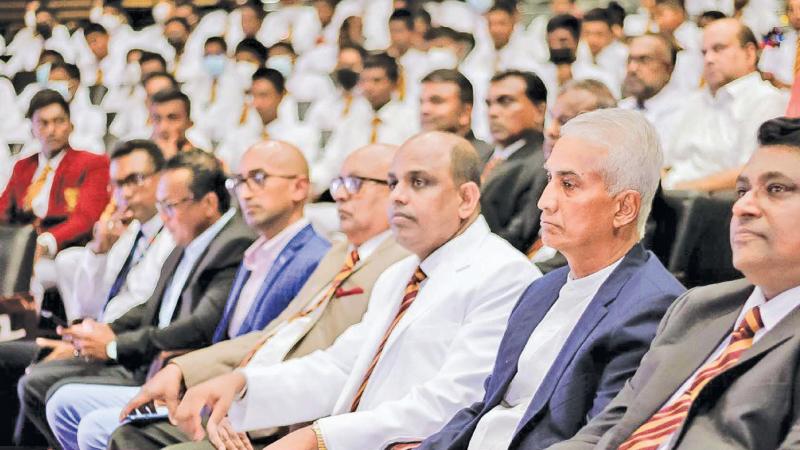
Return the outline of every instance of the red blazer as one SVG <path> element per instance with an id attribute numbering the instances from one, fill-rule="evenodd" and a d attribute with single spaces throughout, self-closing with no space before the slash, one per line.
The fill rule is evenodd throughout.
<path id="1" fill-rule="evenodd" d="M 91 235 L 93 225 L 100 217 L 110 199 L 108 188 L 109 180 L 109 160 L 107 156 L 68 148 L 62 160 L 55 171 L 46 217 L 40 221 L 29 211 L 23 211 L 23 203 L 28 187 L 32 183 L 34 174 L 38 166 L 38 155 L 34 155 L 17 162 L 5 190 L 0 197 L 0 221 L 20 224 L 37 223 L 41 232 L 49 232 L 55 237 L 59 250 L 67 246 L 85 242 Z"/>

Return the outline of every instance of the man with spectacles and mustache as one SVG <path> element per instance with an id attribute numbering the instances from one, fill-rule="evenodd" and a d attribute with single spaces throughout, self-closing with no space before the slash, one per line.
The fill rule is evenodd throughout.
<path id="1" fill-rule="evenodd" d="M 304 284 L 330 246 L 328 242 L 317 235 L 303 214 L 303 207 L 309 191 L 308 166 L 299 149 L 285 142 L 267 141 L 252 146 L 243 156 L 238 174 L 226 180 L 225 185 L 237 197 L 246 223 L 260 234 L 258 240 L 247 249 L 219 318 L 219 310 L 215 316 L 209 315 L 209 320 L 216 318 L 211 344 L 261 329 L 282 312 Z M 63 448 L 105 448 L 109 436 L 119 423 L 116 419 L 120 409 L 137 391 L 136 387 L 114 387 L 93 385 L 91 380 L 79 380 L 56 389 L 48 402 L 48 420 Z M 184 213 L 196 199 L 195 195 L 175 196 L 167 195 L 156 204 L 167 221 Z M 208 344 L 208 340 L 196 339 L 184 348 L 194 348 Z"/>
<path id="2" fill-rule="evenodd" d="M 215 376 L 227 373 L 252 361 L 258 365 L 272 364 L 299 357 L 330 346 L 343 331 L 360 320 L 365 311 L 373 285 L 380 274 L 389 266 L 408 255 L 389 234 L 387 213 L 389 198 L 386 174 L 396 150 L 394 146 L 376 144 L 364 147 L 349 155 L 330 188 L 337 205 L 342 230 L 348 240 L 335 243 L 285 312 L 261 331 L 252 333 L 176 358 L 147 383 L 123 411 L 123 415 L 153 400 L 165 403 L 172 409 L 177 404 L 182 384 L 190 388 Z M 155 449 L 190 440 L 187 436 L 165 419 L 152 424 L 122 426 L 112 435 L 111 448 Z M 225 420 L 219 432 L 232 438 L 231 445 L 250 445 L 248 438 L 231 430 Z M 196 445 L 209 448 L 208 441 Z"/>
<path id="3" fill-rule="evenodd" d="M 31 367 L 19 382 L 18 389 L 26 417 L 47 437 L 51 446 L 60 446 L 50 430 L 44 413 L 49 391 L 58 392 L 56 385 L 76 381 L 76 377 L 93 377 L 90 382 L 102 384 L 141 384 L 152 361 L 163 351 L 203 347 L 211 342 L 244 252 L 253 242 L 253 232 L 245 226 L 230 206 L 230 196 L 225 187 L 225 177 L 220 163 L 214 156 L 198 150 L 180 153 L 168 161 L 160 177 L 156 190 L 161 220 L 174 239 L 176 247 L 166 259 L 153 292 L 148 301 L 134 308 L 108 324 L 89 319 L 61 331 L 62 336 L 71 339 L 80 357 L 39 363 Z M 89 395 L 80 395 L 72 404 L 76 407 L 98 408 Z M 120 396 L 107 393 L 101 401 L 112 401 Z M 123 397 L 121 405 L 128 399 Z"/>

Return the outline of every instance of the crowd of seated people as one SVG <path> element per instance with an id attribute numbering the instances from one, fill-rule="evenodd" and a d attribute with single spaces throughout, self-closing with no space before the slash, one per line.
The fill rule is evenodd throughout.
<path id="1" fill-rule="evenodd" d="M 615 2 L 584 10 L 572 0 L 554 0 L 542 14 L 523 15 L 525 2 L 440 0 L 221 0 L 206 8 L 187 0 L 155 0 L 145 20 L 117 0 L 96 0 L 85 22 L 59 23 L 58 2 L 28 1 L 18 30 L 0 48 L 0 230 L 31 235 L 24 270 L 9 265 L 19 250 L 0 241 L 0 278 L 22 276 L 27 290 L 0 297 L 0 445 L 62 449 L 246 449 L 289 450 L 800 449 L 800 373 L 800 238 L 794 217 L 800 210 L 800 1 L 649 0 L 629 12 Z M 12 322 L 4 307 L 25 297 L 39 326 Z"/>

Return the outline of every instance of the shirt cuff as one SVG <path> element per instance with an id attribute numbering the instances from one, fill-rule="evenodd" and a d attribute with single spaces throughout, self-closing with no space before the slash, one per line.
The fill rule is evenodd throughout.
<path id="1" fill-rule="evenodd" d="M 314 422 L 312 426 L 312 430 L 313 430 L 316 436 L 317 442 L 317 446 L 318 450 L 327 450 L 327 448 L 322 431 L 318 423 Z"/>
<path id="2" fill-rule="evenodd" d="M 36 240 L 36 243 L 47 248 L 49 257 L 53 257 L 57 254 L 58 250 L 57 242 L 54 236 L 50 232 L 46 232 L 39 235 Z"/>

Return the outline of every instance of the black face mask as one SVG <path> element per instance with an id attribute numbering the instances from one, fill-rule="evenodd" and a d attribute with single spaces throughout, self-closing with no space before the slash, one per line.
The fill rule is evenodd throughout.
<path id="1" fill-rule="evenodd" d="M 549 49 L 550 55 L 550 61 L 556 65 L 567 64 L 571 64 L 576 61 L 575 54 L 572 49 L 568 48 L 554 49 Z"/>
<path id="2" fill-rule="evenodd" d="M 46 23 L 37 23 L 36 26 L 36 30 L 38 34 L 42 36 L 45 40 L 49 39 L 52 35 L 52 29 L 50 25 Z"/>
<path id="3" fill-rule="evenodd" d="M 359 73 L 346 68 L 336 70 L 334 74 L 337 83 L 344 89 L 349 91 L 353 89 L 357 83 L 359 78 Z"/>
<path id="4" fill-rule="evenodd" d="M 177 38 L 168 38 L 167 41 L 178 53 L 182 52 L 183 48 L 184 48 L 185 42 Z"/>

